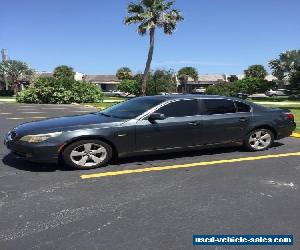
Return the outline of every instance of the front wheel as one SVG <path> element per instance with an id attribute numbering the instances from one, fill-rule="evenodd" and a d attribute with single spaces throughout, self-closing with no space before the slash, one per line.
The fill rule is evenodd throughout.
<path id="1" fill-rule="evenodd" d="M 272 146 L 272 145 L 274 141 L 274 136 L 273 132 L 267 129 L 263 129 L 259 129 L 251 131 L 246 137 L 244 143 L 245 147 L 251 151 L 262 151 L 267 149 Z"/>
<path id="2" fill-rule="evenodd" d="M 106 143 L 102 141 L 98 140 L 82 140 L 73 143 L 67 146 L 63 152 L 62 157 L 65 163 L 70 167 L 74 169 L 84 169 L 82 170 L 97 168 L 103 166 L 108 163 L 112 156 L 112 148 Z"/>

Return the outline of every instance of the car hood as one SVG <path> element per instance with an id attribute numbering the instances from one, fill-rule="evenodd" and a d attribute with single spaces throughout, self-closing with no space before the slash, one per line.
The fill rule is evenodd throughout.
<path id="1" fill-rule="evenodd" d="M 14 130 L 19 134 L 32 134 L 52 132 L 61 131 L 66 131 L 76 129 L 89 128 L 105 126 L 115 126 L 127 120 L 122 119 L 104 116 L 97 112 L 98 113 L 93 113 L 82 115 L 69 116 L 53 118 L 37 121 L 32 122 L 24 123 L 18 126 Z"/>

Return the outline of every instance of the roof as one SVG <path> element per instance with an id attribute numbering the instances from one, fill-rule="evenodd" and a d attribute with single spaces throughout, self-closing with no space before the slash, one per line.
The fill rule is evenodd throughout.
<path id="1" fill-rule="evenodd" d="M 40 77 L 52 77 L 53 75 L 53 73 L 51 72 L 37 72 L 36 74 Z"/>
<path id="2" fill-rule="evenodd" d="M 199 82 L 203 81 L 204 82 L 219 81 L 224 81 L 226 77 L 224 74 L 203 74 L 205 75 L 200 75 L 198 76 L 198 80 Z"/>
<path id="3" fill-rule="evenodd" d="M 115 83 L 117 84 L 121 81 L 114 75 L 87 75 L 86 74 L 85 79 L 87 82 L 98 83 Z"/>

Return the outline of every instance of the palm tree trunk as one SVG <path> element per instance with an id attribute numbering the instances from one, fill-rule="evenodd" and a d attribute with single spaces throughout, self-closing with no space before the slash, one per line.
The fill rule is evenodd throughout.
<path id="1" fill-rule="evenodd" d="M 142 84 L 142 95 L 145 95 L 146 91 L 147 83 L 147 78 L 149 73 L 152 60 L 154 48 L 155 28 L 151 28 L 153 29 L 150 29 L 150 45 L 148 53 L 148 56 L 144 72 Z"/>

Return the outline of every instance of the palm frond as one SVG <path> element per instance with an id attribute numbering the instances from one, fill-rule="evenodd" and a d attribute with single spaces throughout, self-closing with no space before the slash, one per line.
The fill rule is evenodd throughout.
<path id="1" fill-rule="evenodd" d="M 130 3 L 128 6 L 128 13 L 136 14 L 140 14 L 145 12 L 144 7 L 140 4 Z"/>
<path id="2" fill-rule="evenodd" d="M 147 32 L 148 31 L 153 28 L 155 28 L 155 24 L 151 18 L 150 20 L 148 20 L 139 25 L 137 30 L 140 35 L 145 35 Z"/>
<path id="3" fill-rule="evenodd" d="M 133 24 L 139 23 L 145 20 L 144 19 L 142 16 L 138 15 L 133 15 L 131 16 L 125 17 L 124 22 L 124 24 L 128 25 Z"/>

